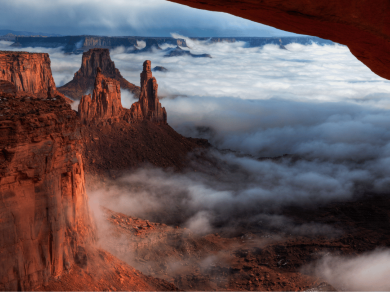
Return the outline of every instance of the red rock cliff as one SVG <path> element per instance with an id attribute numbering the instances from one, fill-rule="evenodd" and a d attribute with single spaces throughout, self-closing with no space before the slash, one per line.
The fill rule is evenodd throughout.
<path id="1" fill-rule="evenodd" d="M 97 68 L 100 68 L 103 75 L 112 79 L 119 81 L 121 89 L 126 89 L 138 96 L 139 94 L 139 87 L 131 83 L 124 79 L 112 60 L 108 49 L 91 49 L 83 54 L 81 67 L 75 74 L 73 80 L 63 86 L 58 88 L 60 92 L 74 99 L 79 100 L 89 90 L 93 88 L 96 75 Z"/>
<path id="2" fill-rule="evenodd" d="M 49 279 L 60 275 L 83 257 L 84 247 L 94 236 L 94 227 L 90 216 L 85 186 L 83 161 L 81 155 L 82 144 L 80 140 L 80 130 L 75 113 L 63 98 L 45 99 L 16 98 L 11 89 L 8 93 L 0 92 L 0 253 L 0 290 L 30 290 L 38 285 L 47 283 Z M 46 84 L 51 85 L 50 77 Z M 35 60 L 32 55 L 28 60 Z M 44 81 L 46 77 L 40 76 Z"/>
<path id="3" fill-rule="evenodd" d="M 130 110 L 133 120 L 144 119 L 149 120 L 156 123 L 167 124 L 167 114 L 165 108 L 161 107 L 157 94 L 158 89 L 158 85 L 156 79 L 152 77 L 151 66 L 151 61 L 148 60 L 143 63 L 143 71 L 140 75 L 141 79 L 141 91 L 139 101 L 133 104 Z"/>
<path id="4" fill-rule="evenodd" d="M 386 0 L 299 0 L 173 0 L 169 1 L 190 6 L 194 8 L 225 12 L 284 30 L 302 34 L 314 35 L 340 43 L 348 46 L 352 53 L 375 73 L 385 78 L 390 79 L 390 3 Z"/>
<path id="5" fill-rule="evenodd" d="M 22 91 L 45 97 L 56 88 L 52 74 L 50 64 L 50 59 L 48 53 L 36 53 L 32 54 L 25 52 L 16 52 L 0 51 L 0 80 L 8 81 L 16 85 L 17 91 Z"/>
<path id="6" fill-rule="evenodd" d="M 78 111 L 82 121 L 85 124 L 92 123 L 107 122 L 111 123 L 119 119 L 122 119 L 130 123 L 138 121 L 147 120 L 157 124 L 167 124 L 167 114 L 165 108 L 161 107 L 157 94 L 158 86 L 156 80 L 152 75 L 150 61 L 145 61 L 141 78 L 141 93 L 138 101 L 133 104 L 130 110 L 122 107 L 121 98 L 120 85 L 118 81 L 104 76 L 98 67 L 94 86 L 93 96 L 89 95 L 82 96 L 79 106 Z"/>

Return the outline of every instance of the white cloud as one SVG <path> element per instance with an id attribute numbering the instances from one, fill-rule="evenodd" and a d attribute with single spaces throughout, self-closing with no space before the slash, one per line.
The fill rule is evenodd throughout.
<path id="1" fill-rule="evenodd" d="M 0 26 L 8 29 L 38 32 L 38 31 L 56 33 L 67 35 L 83 35 L 88 34 L 117 36 L 122 35 L 168 36 L 171 31 L 179 31 L 196 35 L 218 35 L 222 34 L 235 35 L 247 34 L 252 35 L 263 35 L 268 36 L 273 34 L 282 35 L 289 34 L 280 30 L 224 13 L 201 10 L 162 0 L 138 0 L 124 1 L 120 0 L 106 1 L 97 1 L 87 0 L 73 1 L 23 0 L 19 1 L 3 0 L 0 15 Z"/>
<path id="2" fill-rule="evenodd" d="M 379 192 L 387 190 L 390 183 L 388 177 L 390 173 L 390 116 L 389 105 L 390 83 L 374 74 L 352 56 L 345 46 L 290 45 L 286 51 L 272 45 L 261 48 L 246 48 L 244 43 L 223 43 L 193 42 L 190 49 L 194 53 L 210 53 L 214 58 L 197 59 L 186 57 L 164 58 L 163 53 L 143 54 L 127 54 L 125 47 L 110 51 L 112 58 L 122 74 L 131 82 L 138 84 L 143 62 L 147 59 L 152 60 L 152 67 L 161 65 L 169 69 L 167 73 L 154 72 L 159 85 L 159 93 L 170 97 L 160 100 L 167 109 L 169 123 L 183 134 L 194 136 L 204 136 L 220 148 L 228 148 L 253 155 L 254 158 L 226 154 L 210 153 L 222 165 L 216 172 L 218 179 L 213 176 L 188 174 L 176 175 L 153 170 L 144 170 L 130 177 L 126 177 L 125 181 L 145 182 L 145 186 L 139 194 L 131 192 L 131 205 L 120 202 L 118 206 L 137 216 L 137 212 L 144 214 L 160 214 L 161 206 L 167 207 L 166 202 L 160 202 L 157 198 L 167 199 L 166 192 L 174 198 L 184 193 L 186 200 L 179 199 L 183 208 L 188 207 L 181 223 L 191 225 L 189 219 L 194 218 L 194 226 L 213 224 L 213 218 L 233 214 L 240 219 L 240 214 L 255 213 L 267 208 L 272 210 L 286 204 L 303 204 L 352 198 L 356 185 L 365 185 Z M 54 77 L 57 83 L 69 81 L 81 63 L 81 55 L 64 55 L 57 49 L 44 49 L 51 54 Z M 261 156 L 274 156 L 288 153 L 304 158 L 295 162 L 287 158 L 278 162 L 255 160 Z M 207 212 L 210 216 L 199 221 L 196 215 L 200 212 Z M 119 190 L 122 195 L 126 197 L 127 191 Z M 133 100 L 129 96 L 127 108 Z"/>
<path id="3" fill-rule="evenodd" d="M 337 289 L 344 291 L 388 291 L 390 288 L 390 279 L 388 276 L 390 272 L 390 251 L 386 249 L 387 250 L 378 250 L 355 256 L 335 256 L 329 255 L 325 257 L 317 263 L 306 268 L 305 271 L 320 277 Z"/>

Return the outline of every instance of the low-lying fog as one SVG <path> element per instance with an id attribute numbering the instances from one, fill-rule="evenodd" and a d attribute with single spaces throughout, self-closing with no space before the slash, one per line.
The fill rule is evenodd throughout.
<path id="1" fill-rule="evenodd" d="M 322 234 L 336 236 L 342 232 L 329 226 L 297 225 L 279 212 L 281 206 L 313 204 L 348 199 L 361 194 L 357 188 L 388 194 L 390 183 L 390 81 L 377 76 L 355 58 L 346 47 L 339 45 L 329 46 L 289 44 L 285 50 L 271 44 L 261 48 L 247 48 L 245 43 L 213 43 L 188 41 L 191 52 L 197 54 L 209 53 L 213 58 L 192 58 L 188 56 L 165 58 L 163 52 L 128 54 L 126 48 L 111 50 L 111 56 L 124 77 L 138 86 L 143 60 L 152 60 L 152 66 L 164 66 L 169 72 L 153 72 L 158 82 L 161 102 L 167 109 L 169 125 L 186 136 L 207 138 L 217 148 L 237 151 L 225 153 L 210 150 L 210 170 L 199 173 L 189 172 L 178 174 L 148 167 L 124 176 L 108 190 L 89 194 L 96 198 L 110 197 L 107 207 L 131 215 L 178 223 L 200 234 L 214 231 L 216 227 L 227 226 L 232 229 L 244 222 L 276 226 L 283 232 L 311 235 Z M 348 259 L 336 274 L 331 268 L 341 260 L 337 258 L 325 259 L 316 266 L 317 271 L 332 284 L 354 289 L 360 288 L 349 282 L 349 266 L 357 261 L 363 271 L 371 265 L 378 252 L 359 259 Z M 51 58 L 53 75 L 58 86 L 69 82 L 81 64 L 81 55 L 65 55 L 58 49 L 45 49 L 35 48 L 22 50 L 48 52 Z M 256 159 L 262 157 L 273 157 L 285 154 L 296 155 L 275 161 Z M 129 107 L 133 97 L 124 91 L 124 104 Z M 0 50 L 9 49 L 6 42 L 0 42 Z M 370 286 L 359 286 L 374 289 L 376 284 L 370 280 Z M 389 282 L 380 282 L 379 289 Z M 143 186 L 134 190 L 133 185 Z"/>

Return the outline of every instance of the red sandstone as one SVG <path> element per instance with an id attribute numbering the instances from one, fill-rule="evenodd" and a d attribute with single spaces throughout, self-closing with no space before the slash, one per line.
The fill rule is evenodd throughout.
<path id="1" fill-rule="evenodd" d="M 162 108 L 157 95 L 158 85 L 156 79 L 152 76 L 151 67 L 151 61 L 148 60 L 143 63 L 143 71 L 140 75 L 141 83 L 141 91 L 139 101 L 133 104 L 130 110 L 132 119 L 138 120 L 143 118 L 151 121 L 156 123 L 167 124 L 167 114 L 165 108 Z"/>
<path id="2" fill-rule="evenodd" d="M 98 66 L 92 98 L 90 94 L 83 96 L 79 105 L 79 114 L 83 123 L 87 124 L 93 121 L 96 123 L 102 122 L 104 123 L 109 122 L 110 124 L 121 119 L 129 123 L 139 122 L 137 121 L 147 120 L 157 124 L 167 124 L 167 116 L 165 108 L 162 107 L 157 96 L 157 90 L 158 86 L 156 80 L 152 75 L 150 68 L 150 61 L 144 61 L 144 69 L 141 75 L 141 93 L 138 101 L 132 105 L 130 110 L 122 107 L 120 85 L 119 81 L 104 76 Z"/>
<path id="3" fill-rule="evenodd" d="M 94 87 L 97 68 L 101 68 L 101 73 L 106 77 L 119 81 L 121 89 L 127 89 L 138 97 L 140 88 L 124 79 L 112 60 L 108 49 L 91 49 L 88 51 L 83 53 L 81 68 L 75 73 L 73 80 L 63 86 L 58 88 L 59 91 L 65 95 L 77 100 L 81 99 L 83 95 L 85 95 L 88 90 Z"/>
<path id="4" fill-rule="evenodd" d="M 121 116 L 123 109 L 121 103 L 121 97 L 120 86 L 119 81 L 105 77 L 101 72 L 101 68 L 98 68 L 96 77 L 95 81 L 95 85 L 93 93 L 93 98 L 92 100 L 91 95 L 87 95 L 82 98 L 79 105 L 79 112 L 81 119 L 83 122 L 95 120 L 105 120 L 118 118 Z"/>
<path id="5" fill-rule="evenodd" d="M 0 235 L 0 290 L 29 290 L 40 284 L 48 282 L 50 278 L 59 276 L 73 265 L 78 254 L 94 237 L 94 226 L 90 216 L 85 186 L 82 146 L 79 124 L 76 118 L 76 114 L 62 98 L 46 99 L 14 98 L 13 94 L 1 93 L 0 107 L 1 111 L 0 124 Z"/>
<path id="6" fill-rule="evenodd" d="M 69 103 L 73 102 L 67 98 L 57 91 L 54 80 L 52 76 L 50 59 L 48 53 L 35 53 L 33 54 L 25 52 L 0 51 L 0 80 L 7 81 L 15 85 L 18 96 L 27 95 L 41 98 L 61 96 L 63 98 Z"/>

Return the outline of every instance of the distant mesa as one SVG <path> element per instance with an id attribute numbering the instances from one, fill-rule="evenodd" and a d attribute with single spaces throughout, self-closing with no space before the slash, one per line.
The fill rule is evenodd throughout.
<path id="1" fill-rule="evenodd" d="M 178 45 L 182 47 L 187 47 L 185 39 L 177 39 L 170 37 L 138 37 L 134 36 L 120 37 L 85 36 L 83 34 L 78 36 L 69 36 L 47 37 L 40 37 L 18 36 L 15 37 L 13 47 L 23 48 L 32 47 L 55 48 L 62 48 L 63 51 L 67 53 L 82 53 L 94 48 L 101 48 L 112 49 L 120 47 L 131 48 L 135 51 L 139 51 L 141 52 L 146 51 L 152 47 L 157 48 L 163 44 Z M 139 42 L 142 41 L 146 43 L 146 47 L 139 50 Z"/>
<path id="2" fill-rule="evenodd" d="M 145 41 L 146 45 L 144 48 L 140 49 L 139 50 L 138 46 L 134 46 L 134 50 L 130 51 L 128 52 L 137 54 L 142 53 L 153 53 L 157 51 L 162 51 L 162 49 L 159 45 L 158 41 L 154 39 L 149 39 Z"/>
<path id="3" fill-rule="evenodd" d="M 184 50 L 180 47 L 178 46 L 174 49 L 169 51 L 165 56 L 166 57 L 171 57 L 186 56 L 190 56 L 196 58 L 212 58 L 212 56 L 208 54 L 193 54 L 189 51 L 188 50 Z"/>
<path id="4" fill-rule="evenodd" d="M 182 48 L 188 47 L 185 39 L 177 39 L 170 37 L 138 37 L 134 36 L 118 37 L 86 36 L 81 35 L 77 36 L 33 36 L 12 36 L 13 44 L 11 46 L 21 48 L 33 47 L 54 48 L 60 48 L 67 53 L 82 53 L 94 48 L 101 48 L 112 49 L 120 47 L 133 48 L 133 53 L 149 51 L 153 46 L 158 50 L 164 44 L 179 46 Z M 192 40 L 205 41 L 212 43 L 226 42 L 230 43 L 241 42 L 245 42 L 248 47 L 261 47 L 268 44 L 272 44 L 284 46 L 292 43 L 296 43 L 304 45 L 309 45 L 313 43 L 320 45 L 330 45 L 334 44 L 332 41 L 310 36 L 297 36 L 295 37 L 233 37 L 191 38 Z M 147 44 L 145 48 L 139 49 L 138 45 L 141 40 Z M 9 37 L 3 37 L 9 39 Z"/>
<path id="5" fill-rule="evenodd" d="M 157 94 L 158 86 L 156 80 L 152 75 L 150 61 L 145 61 L 143 65 L 143 71 L 141 74 L 141 87 L 139 101 L 134 103 L 130 109 L 123 108 L 121 102 L 120 81 L 104 76 L 102 70 L 98 67 L 94 85 L 93 96 L 89 95 L 84 95 L 80 102 L 78 111 L 82 122 L 86 124 L 92 123 L 97 124 L 101 123 L 106 124 L 112 124 L 120 119 L 132 123 L 143 120 L 147 120 L 157 124 L 167 124 L 167 114 L 165 108 L 161 107 Z"/>
<path id="6" fill-rule="evenodd" d="M 168 69 L 164 67 L 160 66 L 156 66 L 151 70 L 154 72 L 168 72 Z"/>
<path id="7" fill-rule="evenodd" d="M 97 69 L 100 68 L 103 75 L 107 77 L 118 81 L 122 90 L 125 89 L 131 91 L 135 96 L 139 96 L 140 88 L 124 79 L 112 60 L 108 49 L 91 49 L 87 52 L 83 53 L 81 68 L 75 73 L 73 80 L 63 86 L 58 88 L 58 90 L 65 95 L 70 97 L 75 100 L 79 100 L 86 92 L 94 87 Z"/>

